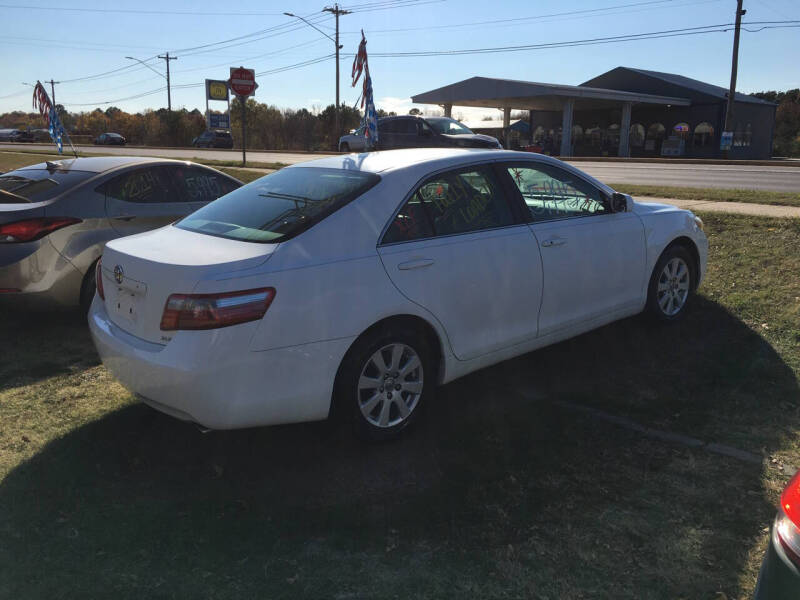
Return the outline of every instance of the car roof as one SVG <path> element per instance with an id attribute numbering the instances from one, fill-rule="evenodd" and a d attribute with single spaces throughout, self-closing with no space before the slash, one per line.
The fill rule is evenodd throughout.
<path id="1" fill-rule="evenodd" d="M 105 157 L 88 157 L 65 159 L 44 162 L 18 168 L 17 171 L 30 170 L 39 170 L 53 168 L 49 165 L 57 165 L 57 169 L 61 171 L 78 171 L 100 173 L 128 165 L 163 164 L 191 164 L 190 161 L 183 161 L 151 157 L 119 156 L 109 156 Z"/>
<path id="2" fill-rule="evenodd" d="M 431 163 L 432 167 L 443 168 L 482 159 L 487 161 L 502 160 L 515 160 L 536 161 L 563 167 L 564 163 L 548 156 L 533 153 L 491 149 L 469 148 L 410 148 L 402 149 L 338 155 L 296 164 L 286 168 L 307 167 L 332 168 L 377 173 L 400 170 L 425 162 Z"/>

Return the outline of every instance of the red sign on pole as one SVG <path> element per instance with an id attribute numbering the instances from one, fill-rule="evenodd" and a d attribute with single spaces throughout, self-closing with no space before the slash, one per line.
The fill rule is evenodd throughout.
<path id="1" fill-rule="evenodd" d="M 253 95 L 258 86 L 255 80 L 255 73 L 254 69 L 246 69 L 242 67 L 236 68 L 231 67 L 230 70 L 230 77 L 229 84 L 230 88 L 236 95 L 245 97 Z"/>

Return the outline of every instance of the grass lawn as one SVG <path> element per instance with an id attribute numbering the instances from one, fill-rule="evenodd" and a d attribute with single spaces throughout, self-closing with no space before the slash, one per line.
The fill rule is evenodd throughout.
<path id="1" fill-rule="evenodd" d="M 635 196 L 644 196 L 690 200 L 725 202 L 738 202 L 793 206 L 800 206 L 800 192 L 784 192 L 760 190 L 700 188 L 669 186 L 641 185 L 618 183 L 609 183 L 608 185 L 617 191 Z"/>
<path id="2" fill-rule="evenodd" d="M 564 598 L 750 598 L 778 495 L 788 478 L 784 465 L 800 465 L 800 277 L 800 222 L 703 213 L 711 243 L 710 269 L 695 306 L 682 322 L 664 328 L 635 317 L 471 375 L 442 388 L 418 425 L 398 442 L 368 446 L 355 441 L 346 429 L 313 424 L 205 434 L 137 403 L 99 364 L 83 320 L 78 314 L 0 314 L 0 456 L 0 598 L 103 597 L 126 598 Z M 765 465 L 755 465 L 653 440 L 554 406 L 549 400 L 568 400 L 633 418 L 644 424 L 728 444 L 765 455 Z"/>
<path id="3" fill-rule="evenodd" d="M 273 171 L 263 172 L 255 171 L 239 168 L 219 167 L 220 170 L 236 178 L 245 183 L 248 183 L 254 180 L 262 177 Z"/>

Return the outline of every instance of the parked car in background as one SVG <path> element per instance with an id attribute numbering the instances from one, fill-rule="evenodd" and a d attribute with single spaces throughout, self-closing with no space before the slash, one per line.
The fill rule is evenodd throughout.
<path id="1" fill-rule="evenodd" d="M 409 148 L 442 147 L 497 148 L 503 148 L 496 138 L 480 134 L 476 134 L 458 121 L 445 117 L 421 117 L 410 115 L 406 116 L 386 117 L 378 119 L 378 140 L 376 150 L 383 150 Z M 340 138 L 339 145 L 340 151 L 363 151 L 366 147 L 366 140 L 363 126 L 350 134 Z"/>
<path id="2" fill-rule="evenodd" d="M 341 137 L 339 141 L 339 151 L 344 152 L 360 152 L 366 150 L 366 139 L 364 135 L 365 128 L 363 125 L 357 129 L 353 130 L 348 134 Z"/>
<path id="3" fill-rule="evenodd" d="M 490 365 L 644 311 L 665 322 L 683 315 L 705 273 L 708 243 L 700 221 L 691 212 L 667 205 L 639 204 L 571 166 L 549 157 L 520 152 L 452 149 L 413 149 L 329 157 L 288 167 L 250 183 L 169 226 L 107 243 L 98 270 L 98 291 L 89 314 L 90 329 L 103 362 L 120 381 L 154 407 L 178 418 L 221 429 L 325 419 L 333 409 L 352 416 L 357 433 L 369 439 L 391 438 L 411 423 L 434 387 Z"/>
<path id="4" fill-rule="evenodd" d="M 753 600 L 796 600 L 800 595 L 800 471 L 792 479 L 782 493 L 776 518 L 771 530 L 770 541 L 761 568 Z"/>
<path id="5" fill-rule="evenodd" d="M 51 306 L 88 306 L 94 294 L 94 265 L 108 240 L 160 227 L 183 217 L 213 200 L 241 186 L 241 182 L 216 170 L 189 162 L 139 157 L 99 157 L 70 159 L 37 164 L 0 175 L 0 303 L 5 306 L 32 307 L 36 305 Z"/>
<path id="6" fill-rule="evenodd" d="M 207 130 L 199 136 L 193 139 L 192 146 L 200 148 L 217 148 L 232 149 L 234 146 L 233 139 L 230 131 L 214 130 Z"/>
<path id="7" fill-rule="evenodd" d="M 126 145 L 126 139 L 121 135 L 117 133 L 103 133 L 94 140 L 94 145 Z"/>
<path id="8" fill-rule="evenodd" d="M 21 129 L 0 129 L 0 141 L 19 143 L 28 143 L 34 141 L 34 135 L 29 131 Z"/>

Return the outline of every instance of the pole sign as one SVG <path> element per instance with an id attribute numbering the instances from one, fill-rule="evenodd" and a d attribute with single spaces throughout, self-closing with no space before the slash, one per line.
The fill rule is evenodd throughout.
<path id="1" fill-rule="evenodd" d="M 258 86 L 255 80 L 255 73 L 254 69 L 246 69 L 242 67 L 236 68 L 231 67 L 229 83 L 231 89 L 237 96 L 246 97 L 253 95 Z"/>
<path id="2" fill-rule="evenodd" d="M 230 129 L 230 119 L 229 114 L 225 113 L 209 113 L 209 129 L 223 129 L 227 130 Z"/>
<path id="3" fill-rule="evenodd" d="M 206 79 L 206 88 L 207 100 L 229 101 L 229 93 L 227 81 Z"/>
<path id="4" fill-rule="evenodd" d="M 206 99 L 206 120 L 208 129 L 230 129 L 230 96 L 228 82 L 223 80 L 215 80 L 205 79 Z M 227 103 L 226 112 L 221 114 L 212 112 L 209 107 L 209 101 L 220 101 Z"/>
<path id="5" fill-rule="evenodd" d="M 723 131 L 721 135 L 720 144 L 720 151 L 727 151 L 731 149 L 733 140 L 733 132 Z"/>
<path id="6" fill-rule="evenodd" d="M 255 80 L 255 73 L 254 69 L 246 69 L 243 67 L 236 68 L 230 67 L 230 78 L 228 82 L 229 87 L 238 97 L 241 106 L 242 148 L 242 166 L 246 166 L 246 103 L 247 97 L 253 95 L 258 86 Z"/>

